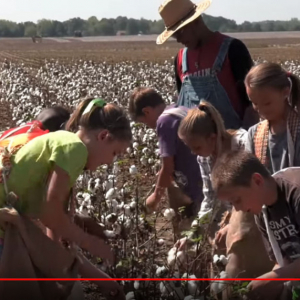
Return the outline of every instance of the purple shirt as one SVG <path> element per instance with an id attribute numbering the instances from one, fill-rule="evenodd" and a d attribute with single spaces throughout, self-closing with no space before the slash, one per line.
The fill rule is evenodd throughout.
<path id="1" fill-rule="evenodd" d="M 173 156 L 175 169 L 174 174 L 174 179 L 177 184 L 192 200 L 194 202 L 202 201 L 203 197 L 201 175 L 197 161 L 197 156 L 193 155 L 190 149 L 178 138 L 178 129 L 181 119 L 180 114 L 187 112 L 187 108 L 183 107 L 177 108 L 178 116 L 176 110 L 172 112 L 169 112 L 173 114 L 164 114 L 169 111 L 169 109 L 175 107 L 169 106 L 158 119 L 156 128 L 158 137 L 160 154 L 161 158 Z"/>

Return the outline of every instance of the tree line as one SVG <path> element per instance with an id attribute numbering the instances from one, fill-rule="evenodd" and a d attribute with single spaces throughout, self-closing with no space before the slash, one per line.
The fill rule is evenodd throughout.
<path id="1" fill-rule="evenodd" d="M 104 18 L 100 20 L 97 17 L 93 16 L 86 20 L 79 18 L 73 18 L 63 22 L 45 19 L 39 20 L 37 23 L 31 22 L 18 23 L 5 20 L 0 20 L 0 37 L 29 37 L 37 35 L 45 37 L 81 36 L 106 36 L 115 35 L 119 33 L 130 35 L 145 34 L 160 34 L 164 29 L 164 24 L 162 20 L 154 21 L 143 19 L 135 19 L 124 17 L 119 17 L 115 19 L 110 19 Z M 300 20 L 296 18 L 286 21 L 273 21 L 251 22 L 246 21 L 241 24 L 237 24 L 236 21 L 220 17 L 214 17 L 207 15 L 203 15 L 205 21 L 210 29 L 225 32 L 256 32 L 279 31 L 300 31 Z"/>

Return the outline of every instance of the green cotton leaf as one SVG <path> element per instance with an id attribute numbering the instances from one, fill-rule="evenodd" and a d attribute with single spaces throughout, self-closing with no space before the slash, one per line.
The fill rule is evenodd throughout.
<path id="1" fill-rule="evenodd" d="M 185 211 L 186 207 L 184 205 L 183 207 L 179 207 L 178 210 L 181 214 L 182 213 Z"/>
<path id="2" fill-rule="evenodd" d="M 129 260 L 126 260 L 124 259 L 120 261 L 119 262 L 116 266 L 116 267 L 120 267 L 129 268 L 130 267 L 130 263 Z"/>
<path id="3" fill-rule="evenodd" d="M 101 264 L 103 261 L 103 259 L 98 257 L 97 256 L 97 260 L 96 260 L 98 264 Z"/>
<path id="4" fill-rule="evenodd" d="M 197 243 L 202 241 L 203 239 L 202 235 L 200 235 L 200 236 L 194 239 L 192 239 L 192 242 Z"/>
<path id="5" fill-rule="evenodd" d="M 300 298 L 300 289 L 294 288 L 292 294 L 292 300 L 299 300 Z"/>
<path id="6" fill-rule="evenodd" d="M 188 236 L 194 232 L 190 230 L 191 231 L 182 231 L 181 234 L 183 236 Z"/>
<path id="7" fill-rule="evenodd" d="M 245 281 L 245 283 L 244 281 L 241 285 L 241 288 L 247 288 L 247 286 L 248 286 L 250 282 Z"/>

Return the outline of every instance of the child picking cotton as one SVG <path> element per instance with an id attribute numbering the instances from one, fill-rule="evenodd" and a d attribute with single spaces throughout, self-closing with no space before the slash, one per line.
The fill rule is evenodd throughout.
<path id="1" fill-rule="evenodd" d="M 264 249 L 261 239 L 251 239 L 257 232 L 253 216 L 245 214 L 241 215 L 225 203 L 222 206 L 212 186 L 211 179 L 212 171 L 216 162 L 222 154 L 233 149 L 243 149 L 246 141 L 247 133 L 244 129 L 234 130 L 226 130 L 221 116 L 215 108 L 208 102 L 202 101 L 199 107 L 190 110 L 187 115 L 182 121 L 179 128 L 178 135 L 194 154 L 198 155 L 198 162 L 201 172 L 203 183 L 203 190 L 204 198 L 198 216 L 198 220 L 199 226 L 204 228 L 203 222 L 206 218 L 209 228 L 208 235 L 210 243 L 219 245 L 222 239 L 226 240 L 227 254 L 230 258 L 226 267 L 226 271 L 230 277 L 245 276 L 254 276 L 259 269 L 265 270 L 264 264 L 253 264 L 254 255 L 250 252 L 245 255 L 246 248 L 244 247 L 245 241 L 252 241 L 252 247 L 254 244 L 256 249 L 260 249 L 263 257 Z M 232 213 L 229 224 L 218 232 L 220 222 L 222 215 L 225 211 Z M 176 247 L 182 249 L 186 242 L 186 238 L 176 242 Z M 242 220 L 242 222 L 236 221 L 237 220 Z"/>
<path id="2" fill-rule="evenodd" d="M 250 299 L 280 299 L 292 299 L 291 291 L 298 289 L 299 294 L 299 282 L 279 281 L 273 281 L 273 279 L 294 278 L 300 278 L 300 251 L 299 210 L 300 188 L 299 177 L 300 179 L 300 168 L 296 167 L 288 168 L 280 171 L 271 176 L 269 172 L 258 159 L 251 153 L 240 151 L 233 151 L 223 155 L 219 160 L 213 171 L 212 178 L 213 187 L 221 201 L 229 202 L 234 206 L 236 210 L 255 215 L 257 226 L 261 233 L 271 260 L 273 263 L 272 267 L 257 279 L 266 279 L 263 281 L 252 281 L 249 286 L 250 294 L 249 292 Z"/>
<path id="3" fill-rule="evenodd" d="M 35 138 L 25 145 L 12 149 L 8 148 L 1 153 L 2 162 L 1 174 L 4 178 L 0 186 L 0 204 L 2 208 L 12 203 L 7 203 L 12 191 L 15 195 L 13 207 L 22 218 L 27 219 L 39 220 L 44 226 L 50 229 L 56 241 L 52 242 L 56 244 L 58 240 L 63 239 L 80 247 L 94 255 L 113 262 L 113 255 L 108 245 L 102 240 L 85 232 L 73 223 L 65 210 L 71 190 L 77 178 L 84 169 L 94 171 L 99 165 L 112 163 L 115 157 L 124 152 L 129 145 L 132 137 L 129 121 L 122 109 L 112 104 L 107 104 L 101 99 L 90 98 L 83 101 L 74 113 L 69 121 L 67 128 L 74 129 L 75 133 L 64 131 L 51 132 Z M 94 271 L 89 269 L 90 264 L 83 257 L 83 263 L 79 267 L 79 271 L 83 277 L 86 273 L 90 275 Z M 6 241 L 5 228 L 2 228 L 1 235 L 3 252 L 7 255 L 2 259 L 9 260 L 9 252 L 5 250 Z M 3 219 L 1 223 L 9 223 L 14 221 L 9 214 L 2 214 Z M 49 254 L 51 260 L 52 253 L 44 253 L 46 259 Z M 119 287 L 115 285 L 114 289 L 120 291 Z M 22 296 L 22 288 L 17 292 Z M 30 241 L 30 234 L 28 230 L 27 234 Z M 33 250 L 27 249 L 29 254 Z M 51 262 L 55 264 L 55 260 Z"/>
<path id="4" fill-rule="evenodd" d="M 146 201 L 146 205 L 150 211 L 156 210 L 166 190 L 167 190 L 170 207 L 174 209 L 178 217 L 178 208 L 185 207 L 184 213 L 188 220 L 186 224 L 190 224 L 193 217 L 197 214 L 203 198 L 202 193 L 202 185 L 200 172 L 196 162 L 196 156 L 192 154 L 188 148 L 178 137 L 177 133 L 179 125 L 181 121 L 187 113 L 187 108 L 172 106 L 167 107 L 163 99 L 154 89 L 148 88 L 136 88 L 133 92 L 130 98 L 129 107 L 129 112 L 133 120 L 144 124 L 151 128 L 156 129 L 159 145 L 160 155 L 162 162 L 162 166 L 159 173 L 154 193 L 151 194 Z M 177 229 L 177 222 L 175 217 L 174 225 Z M 179 231 L 175 229 L 178 236 Z"/>

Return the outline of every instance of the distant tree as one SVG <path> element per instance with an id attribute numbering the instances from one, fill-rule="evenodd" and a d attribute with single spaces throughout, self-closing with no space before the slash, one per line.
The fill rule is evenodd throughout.
<path id="1" fill-rule="evenodd" d="M 128 21 L 127 17 L 122 17 L 120 16 L 116 18 L 115 23 L 115 29 L 116 33 L 118 31 L 126 31 L 127 27 L 127 23 Z"/>
<path id="2" fill-rule="evenodd" d="M 118 32 L 125 32 L 128 34 L 135 35 L 139 33 L 148 34 L 160 34 L 165 28 L 163 20 L 154 21 L 143 19 L 139 20 L 120 16 L 115 19 L 110 19 L 104 18 L 100 20 L 95 16 L 91 16 L 87 21 L 80 18 L 73 18 L 63 22 L 45 19 L 39 20 L 36 24 L 32 22 L 17 23 L 5 20 L 0 20 L 0 37 L 29 37 L 39 35 L 46 37 L 55 36 L 59 37 L 64 36 L 78 36 L 78 33 L 85 35 L 114 35 Z M 242 32 L 286 31 L 300 31 L 300 19 L 294 18 L 288 21 L 274 21 L 270 20 L 259 22 L 250 22 L 246 21 L 238 25 L 235 21 L 221 17 L 214 17 L 203 14 L 204 21 L 211 30 L 223 32 Z"/>
<path id="3" fill-rule="evenodd" d="M 80 18 L 73 18 L 63 22 L 63 23 L 65 30 L 67 36 L 73 36 L 75 31 L 79 30 L 80 31 L 84 31 L 86 27 L 86 21 Z"/>
<path id="4" fill-rule="evenodd" d="M 37 22 L 37 30 L 38 34 L 44 37 L 47 37 L 56 36 L 54 24 L 52 20 L 42 19 Z"/>
<path id="5" fill-rule="evenodd" d="M 111 20 L 106 19 L 102 19 L 99 23 L 97 29 L 97 33 L 98 31 L 99 35 L 109 36 L 110 35 L 115 35 L 115 31 L 114 24 Z"/>
<path id="6" fill-rule="evenodd" d="M 139 20 L 139 31 L 140 31 L 144 34 L 148 34 L 150 31 L 150 25 L 148 20 L 142 18 L 142 19 Z"/>
<path id="7" fill-rule="evenodd" d="M 31 37 L 37 35 L 37 29 L 35 24 L 28 24 L 30 25 L 25 25 L 25 29 L 24 34 L 25 37 Z"/>
<path id="8" fill-rule="evenodd" d="M 140 30 L 139 25 L 139 21 L 135 19 L 129 19 L 127 23 L 127 29 L 126 27 L 127 34 L 132 35 L 136 35 L 138 34 Z"/>

